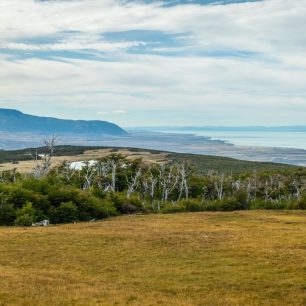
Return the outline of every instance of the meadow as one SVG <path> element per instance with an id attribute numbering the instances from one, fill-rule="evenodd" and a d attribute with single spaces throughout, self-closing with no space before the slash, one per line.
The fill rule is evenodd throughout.
<path id="1" fill-rule="evenodd" d="M 260 211 L 210 212 L 171 214 L 127 215 L 106 219 L 102 221 L 52 226 L 44 228 L 0 227 L 0 305 L 153 305 L 306 305 L 306 211 Z"/>

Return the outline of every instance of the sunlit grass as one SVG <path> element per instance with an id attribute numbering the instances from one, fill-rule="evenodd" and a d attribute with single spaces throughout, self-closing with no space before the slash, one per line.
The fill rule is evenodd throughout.
<path id="1" fill-rule="evenodd" d="M 285 212 L 253 211 L 248 212 L 132 216 L 118 217 L 100 222 L 54 226 L 46 228 L 0 228 L 0 305 L 306 305 L 306 212 Z"/>

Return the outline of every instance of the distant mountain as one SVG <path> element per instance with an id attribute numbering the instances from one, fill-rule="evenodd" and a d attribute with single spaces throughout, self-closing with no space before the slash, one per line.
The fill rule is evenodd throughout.
<path id="1" fill-rule="evenodd" d="M 103 121 L 66 120 L 48 117 L 41 117 L 25 114 L 17 110 L 9 109 L 0 109 L 0 132 L 9 132 L 13 133 L 24 132 L 44 134 L 79 134 L 83 135 L 90 134 L 95 134 L 113 136 L 120 136 L 128 134 L 119 126 L 109 122 Z"/>
<path id="2" fill-rule="evenodd" d="M 141 131 L 172 132 L 188 132 L 193 133 L 199 131 L 216 131 L 237 132 L 235 131 L 242 132 L 248 132 L 252 131 L 259 132 L 306 132 L 306 125 L 298 125 L 296 126 L 293 125 L 289 126 L 155 126 L 149 127 L 151 126 L 141 127 L 129 127 L 128 129 L 132 131 Z"/>

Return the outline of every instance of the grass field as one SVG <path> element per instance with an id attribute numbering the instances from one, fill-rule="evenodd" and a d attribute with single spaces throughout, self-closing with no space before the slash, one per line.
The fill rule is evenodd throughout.
<path id="1" fill-rule="evenodd" d="M 77 152 L 74 154 L 53 156 L 53 166 L 60 165 L 65 161 L 70 162 L 89 160 L 94 160 L 108 156 L 113 153 L 121 154 L 131 160 L 137 159 L 141 159 L 147 163 L 165 163 L 168 157 L 166 153 L 159 152 L 154 154 L 147 150 L 142 150 L 132 151 L 128 149 L 117 149 L 117 150 L 105 148 L 106 149 L 97 149 L 85 150 L 82 152 Z M 28 173 L 32 172 L 35 165 L 32 159 L 28 160 L 22 160 L 17 163 L 9 162 L 0 164 L 0 171 L 11 170 L 16 168 L 18 172 L 23 173 Z"/>
<path id="2" fill-rule="evenodd" d="M 297 212 L 250 211 L 250 212 L 178 214 L 174 215 L 138 215 L 118 217 L 95 223 L 72 224 L 45 228 L 0 228 L 0 305 L 156 305 L 306 305 L 306 212 Z"/>

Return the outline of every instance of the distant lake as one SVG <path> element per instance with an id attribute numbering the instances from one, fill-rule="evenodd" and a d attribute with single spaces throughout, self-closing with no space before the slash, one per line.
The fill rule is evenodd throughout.
<path id="1" fill-rule="evenodd" d="M 302 149 L 306 149 L 306 132 L 290 131 L 232 131 L 208 130 L 196 128 L 197 129 L 188 128 L 188 130 L 178 129 L 179 130 L 171 129 L 168 130 L 164 128 L 158 131 L 162 132 L 173 133 L 196 134 L 194 135 L 209 137 L 214 140 L 222 140 L 231 143 L 235 145 L 246 146 L 254 146 L 277 147 L 293 148 Z"/>

